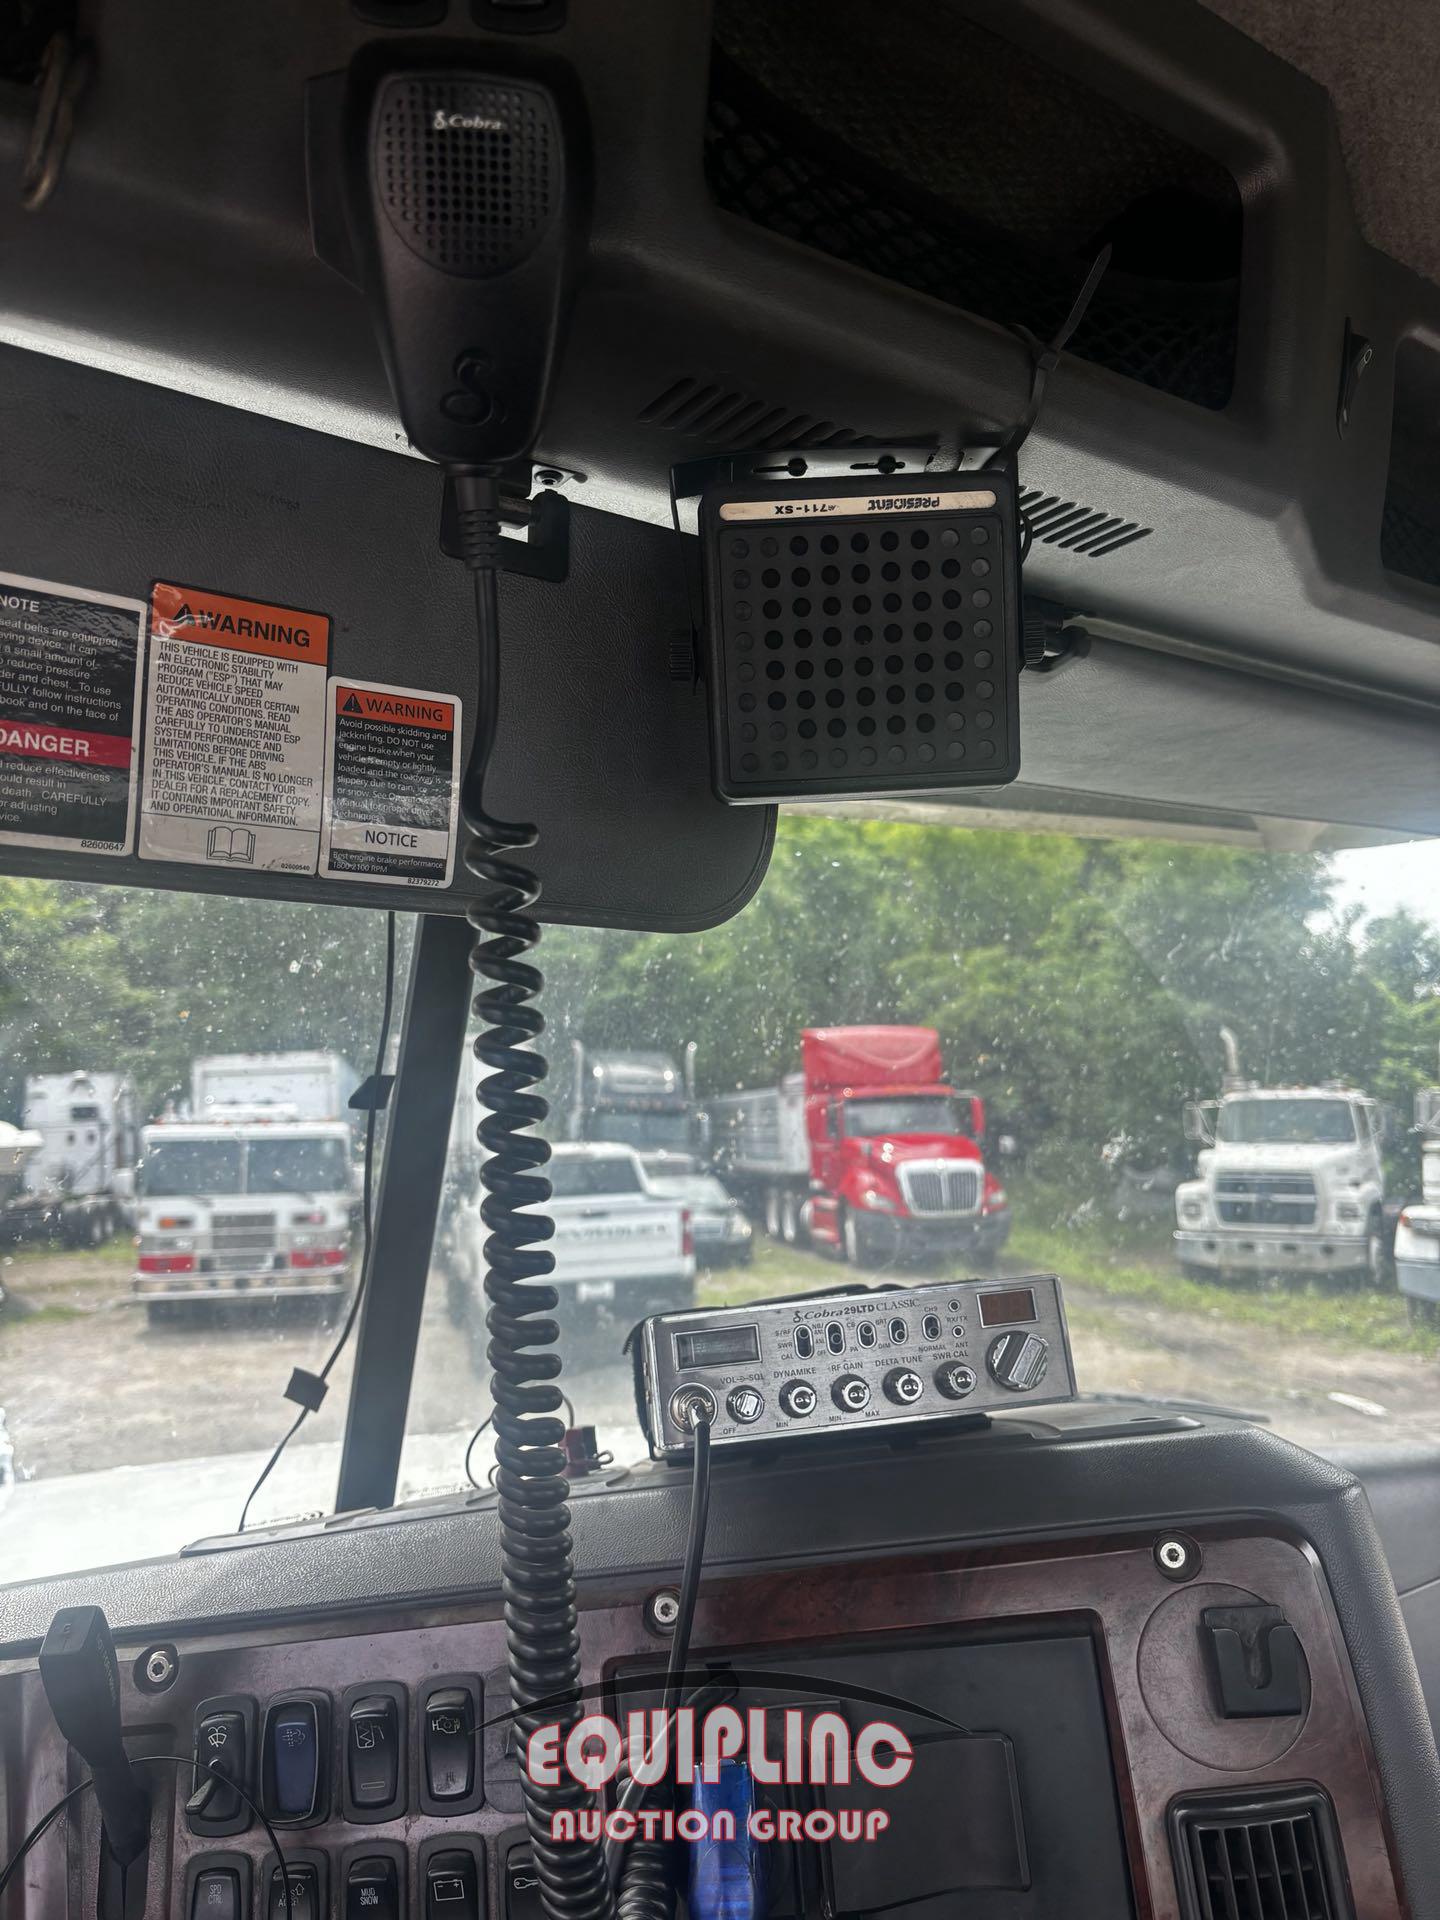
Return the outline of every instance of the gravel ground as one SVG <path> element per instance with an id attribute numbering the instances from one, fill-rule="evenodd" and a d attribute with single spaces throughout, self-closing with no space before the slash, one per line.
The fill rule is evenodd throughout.
<path id="1" fill-rule="evenodd" d="M 269 1448 L 289 1421 L 289 1404 L 281 1397 L 292 1366 L 318 1367 L 331 1339 L 298 1301 L 285 1321 L 244 1315 L 151 1328 L 128 1302 L 128 1264 L 117 1247 L 93 1255 L 28 1256 L 0 1269 L 11 1302 L 0 1314 L 0 1396 L 21 1480 Z M 1413 1356 L 1300 1341 L 1281 1343 L 1217 1316 L 1169 1313 L 1069 1286 L 1066 1294 L 1080 1382 L 1088 1389 L 1216 1401 L 1269 1417 L 1278 1430 L 1310 1446 L 1440 1438 L 1440 1364 Z M 410 1430 L 441 1442 L 425 1449 L 425 1474 L 437 1490 L 459 1482 L 465 1441 L 489 1408 L 484 1385 L 471 1371 L 465 1338 L 448 1323 L 439 1279 L 429 1289 L 411 1401 Z M 581 1418 L 611 1431 L 634 1432 L 629 1362 L 579 1355 L 566 1380 Z M 333 1371 L 327 1405 L 307 1423 L 295 1445 L 338 1444 L 343 1434 L 349 1379 L 348 1352 Z M 815 1257 L 789 1256 L 814 1266 L 816 1287 L 835 1283 L 836 1267 Z M 276 1477 L 276 1511 L 285 1511 L 283 1470 Z M 490 1458 L 483 1444 L 475 1452 L 481 1471 Z"/>

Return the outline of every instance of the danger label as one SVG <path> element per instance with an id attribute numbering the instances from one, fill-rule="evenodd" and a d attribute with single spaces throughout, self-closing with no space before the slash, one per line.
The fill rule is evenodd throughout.
<path id="1" fill-rule="evenodd" d="M 127 853 L 134 834 L 140 696 L 146 609 L 142 601 L 0 572 L 0 843 L 113 855 Z"/>
<path id="2" fill-rule="evenodd" d="M 380 684 L 337 679 L 330 682 L 326 746 L 324 824 L 319 872 L 328 877 L 436 888 L 448 886 L 453 878 L 459 807 L 461 704 L 459 698 Z"/>
<path id="3" fill-rule="evenodd" d="M 331 628 L 328 616 L 159 581 L 152 587 L 145 768 L 138 853 L 150 859 L 309 874 L 316 870 L 321 826 L 326 682 Z"/>

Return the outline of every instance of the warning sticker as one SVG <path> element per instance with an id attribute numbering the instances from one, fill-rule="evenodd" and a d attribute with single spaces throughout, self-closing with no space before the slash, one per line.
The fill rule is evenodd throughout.
<path id="1" fill-rule="evenodd" d="M 320 836 L 326 682 L 331 624 L 327 616 L 158 581 L 152 587 L 145 768 L 138 851 L 143 858 L 296 873 L 315 872 Z"/>
<path id="2" fill-rule="evenodd" d="M 320 870 L 323 876 L 444 888 L 453 878 L 459 812 L 461 703 L 457 697 L 362 681 L 335 679 L 330 684 L 327 720 L 324 823 Z"/>
<path id="3" fill-rule="evenodd" d="M 0 572 L 0 843 L 116 855 L 128 851 L 133 837 L 145 607 L 142 601 Z"/>

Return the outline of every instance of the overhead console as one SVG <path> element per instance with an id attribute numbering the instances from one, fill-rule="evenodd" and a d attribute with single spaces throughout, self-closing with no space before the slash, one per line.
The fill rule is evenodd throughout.
<path id="1" fill-rule="evenodd" d="M 899 1450 L 874 1438 L 774 1458 L 739 1450 L 716 1475 L 712 1560 L 691 1643 L 718 1699 L 742 1713 L 759 1708 L 776 1772 L 790 1712 L 808 1737 L 824 1715 L 851 1757 L 877 1721 L 909 1737 L 914 1763 L 899 1785 L 814 1777 L 757 1783 L 757 1811 L 772 1822 L 770 1913 L 965 1912 L 1014 1916 L 1259 1914 L 1277 1920 L 1435 1913 L 1434 1751 L 1367 1509 L 1345 1477 L 1267 1435 L 1222 1423 L 1084 1405 L 1034 1413 L 984 1434 L 914 1436 Z M 34 1659 L 35 1635 L 75 1593 L 106 1601 L 118 1628 L 121 1719 L 152 1786 L 147 1913 L 271 1915 L 278 1871 L 262 1809 L 290 1867 L 299 1912 L 534 1916 L 487 1514 L 423 1512 L 230 1544 L 159 1565 L 5 1591 L 0 1603 L 8 1653 L 0 1670 L 7 1832 L 17 1836 L 80 1773 L 50 1717 Z M 593 1710 L 616 1719 L 653 1701 L 666 1648 L 664 1596 L 675 1573 L 654 1547 L 681 1534 L 682 1477 L 659 1467 L 574 1506 L 583 1582 L 580 1639 Z M 97 1817 L 84 1799 L 65 1839 L 40 1842 L 10 1912 L 63 1916 L 93 1880 Z M 230 1750 L 243 1790 L 187 1812 L 184 1768 L 143 1756 Z M 868 1846 L 839 1837 L 856 1810 L 888 1816 Z"/>

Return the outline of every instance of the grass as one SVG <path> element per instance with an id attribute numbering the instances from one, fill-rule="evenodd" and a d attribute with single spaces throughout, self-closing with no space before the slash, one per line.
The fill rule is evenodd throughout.
<path id="1" fill-rule="evenodd" d="M 1166 1222 L 1087 1221 L 1076 1225 L 1060 1225 L 1065 1209 L 1051 1189 L 1017 1190 L 1011 1185 L 1016 1225 L 1004 1258 L 1007 1269 L 1055 1272 L 1073 1288 L 1106 1297 L 1271 1331 L 1286 1338 L 1314 1340 L 1339 1347 L 1409 1353 L 1426 1358 L 1440 1358 L 1440 1330 L 1411 1326 L 1403 1298 L 1394 1292 L 1338 1290 L 1316 1282 L 1290 1281 L 1269 1292 L 1257 1282 L 1223 1285 L 1187 1279 L 1175 1271 Z M 697 1300 L 707 1306 L 739 1305 L 748 1300 L 842 1284 L 854 1278 L 846 1266 L 815 1254 L 785 1248 L 757 1233 L 753 1266 L 717 1270 L 702 1277 Z M 915 1272 L 913 1278 L 942 1277 L 934 1268 Z M 956 1263 L 952 1278 L 966 1272 L 964 1261 Z M 1085 1319 L 1083 1302 L 1074 1318 Z"/>
<path id="2" fill-rule="evenodd" d="M 19 1277 L 27 1270 L 60 1260 L 72 1261 L 81 1260 L 103 1266 L 132 1264 L 135 1256 L 134 1240 L 129 1231 L 116 1234 L 100 1247 L 91 1249 L 72 1249 L 63 1247 L 58 1240 L 24 1245 L 0 1246 L 0 1282 L 12 1276 Z"/>
<path id="3" fill-rule="evenodd" d="M 1428 1358 L 1440 1357 L 1440 1331 L 1411 1326 L 1403 1298 L 1394 1292 L 1333 1290 L 1312 1281 L 1283 1281 L 1275 1291 L 1261 1291 L 1258 1282 L 1221 1285 L 1184 1278 L 1162 1259 L 1116 1249 L 1111 1231 L 1101 1224 L 1048 1228 L 1025 1223 L 1016 1226 L 1007 1252 L 1010 1262 L 1059 1273 L 1063 1281 L 1094 1293 L 1275 1332 L 1283 1337 L 1318 1340 L 1339 1347 L 1413 1353 Z"/>
<path id="4" fill-rule="evenodd" d="M 87 1317 L 85 1310 L 61 1305 L 49 1305 L 31 1310 L 12 1303 L 0 1308 L 0 1339 L 11 1337 L 21 1329 L 27 1329 L 37 1324 L 70 1321 Z"/>

